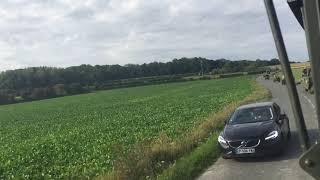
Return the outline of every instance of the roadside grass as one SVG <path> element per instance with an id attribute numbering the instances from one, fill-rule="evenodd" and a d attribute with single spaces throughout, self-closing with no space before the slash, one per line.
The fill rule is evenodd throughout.
<path id="1" fill-rule="evenodd" d="M 306 67 L 310 67 L 310 62 L 306 62 L 304 63 L 292 64 L 291 67 L 296 83 L 300 83 L 302 78 L 302 70 Z"/>
<path id="2" fill-rule="evenodd" d="M 231 103 L 219 112 L 213 113 L 198 126 L 185 134 L 184 138 L 173 140 L 164 134 L 163 134 L 156 140 L 152 142 L 147 142 L 137 145 L 129 155 L 123 155 L 121 159 L 119 159 L 115 165 L 114 171 L 107 175 L 98 177 L 98 179 L 179 179 L 192 179 L 199 175 L 206 167 L 211 164 L 219 157 L 220 153 L 218 149 L 217 138 L 218 134 L 224 126 L 224 122 L 229 118 L 238 106 L 267 99 L 271 97 L 271 95 L 269 91 L 260 85 L 252 78 L 252 84 L 253 92 L 244 99 L 240 101 Z"/>
<path id="3" fill-rule="evenodd" d="M 189 154 L 181 158 L 171 167 L 167 170 L 162 173 L 157 179 L 162 180 L 173 180 L 182 179 L 186 180 L 193 179 L 199 175 L 205 168 L 209 166 L 213 163 L 219 158 L 220 152 L 220 151 L 217 145 L 218 143 L 217 139 L 220 132 L 216 132 L 212 134 L 212 135 L 206 142 L 199 147 L 197 148 Z"/>
<path id="4" fill-rule="evenodd" d="M 294 68 L 302 68 L 308 66 L 310 66 L 310 62 L 305 62 L 303 63 L 299 63 L 291 64 L 291 67 Z"/>
<path id="5" fill-rule="evenodd" d="M 292 69 L 292 70 L 295 80 L 296 84 L 297 83 L 301 82 L 302 74 L 302 72 L 303 68 L 296 68 Z"/>

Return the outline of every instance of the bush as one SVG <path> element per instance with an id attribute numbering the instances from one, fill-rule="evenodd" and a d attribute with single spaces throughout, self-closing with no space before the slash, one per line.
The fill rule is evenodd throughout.
<path id="1" fill-rule="evenodd" d="M 242 72 L 237 72 L 239 73 L 234 73 L 222 74 L 221 73 L 220 78 L 226 78 L 233 77 L 242 76 L 245 74 Z"/>
<path id="2" fill-rule="evenodd" d="M 42 99 L 46 98 L 51 97 L 51 93 L 50 95 L 48 88 L 36 88 L 32 90 L 30 97 L 30 99 L 35 100 Z"/>
<path id="3" fill-rule="evenodd" d="M 53 93 L 55 96 L 63 96 L 67 95 L 67 92 L 64 84 L 57 84 L 52 87 Z"/>
<path id="4" fill-rule="evenodd" d="M 79 94 L 84 92 L 84 90 L 81 85 L 80 83 L 72 83 L 66 87 L 68 94 Z"/>
<path id="5" fill-rule="evenodd" d="M 7 104 L 14 103 L 14 95 L 10 94 L 1 93 L 0 91 L 0 104 Z"/>

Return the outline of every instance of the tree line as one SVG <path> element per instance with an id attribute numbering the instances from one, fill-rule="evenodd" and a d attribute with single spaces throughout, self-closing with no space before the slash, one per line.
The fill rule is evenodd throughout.
<path id="1" fill-rule="evenodd" d="M 64 68 L 48 67 L 31 67 L 23 69 L 10 70 L 0 73 L 0 104 L 5 104 L 17 102 L 35 100 L 90 92 L 93 90 L 112 89 L 110 88 L 124 87 L 171 82 L 182 81 L 184 76 L 194 74 L 220 74 L 246 71 L 247 72 L 256 71 L 266 66 L 275 65 L 279 64 L 278 59 L 249 61 L 249 60 L 232 61 L 224 59 L 211 60 L 199 57 L 187 58 L 175 59 L 169 62 L 159 62 L 145 63 L 140 65 L 136 64 L 128 64 L 123 66 L 119 65 L 83 65 Z"/>

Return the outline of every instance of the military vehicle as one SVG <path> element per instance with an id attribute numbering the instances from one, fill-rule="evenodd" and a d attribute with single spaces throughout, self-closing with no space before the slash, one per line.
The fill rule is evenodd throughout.
<path id="1" fill-rule="evenodd" d="M 273 82 L 278 82 L 282 84 L 283 85 L 285 85 L 286 84 L 285 77 L 282 72 L 275 72 L 273 76 Z"/>
<path id="2" fill-rule="evenodd" d="M 270 78 L 270 72 L 271 74 L 270 70 L 266 70 L 266 71 L 263 75 L 263 76 L 265 80 L 269 80 Z"/>
<path id="3" fill-rule="evenodd" d="M 306 92 L 313 93 L 313 85 L 311 73 L 311 68 L 309 67 L 307 67 L 303 69 L 302 72 L 302 81 L 301 79 L 303 87 Z"/>
<path id="4" fill-rule="evenodd" d="M 282 85 L 286 85 L 286 82 L 285 77 L 282 73 L 281 79 L 281 83 Z"/>
<path id="5" fill-rule="evenodd" d="M 279 72 L 275 72 L 273 76 L 273 82 L 280 82 L 280 77 Z"/>
<path id="6" fill-rule="evenodd" d="M 275 73 L 273 76 L 273 82 L 280 82 L 280 77 L 279 73 Z"/>

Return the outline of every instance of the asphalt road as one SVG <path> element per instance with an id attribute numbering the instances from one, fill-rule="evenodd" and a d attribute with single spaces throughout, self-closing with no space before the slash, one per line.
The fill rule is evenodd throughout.
<path id="1" fill-rule="evenodd" d="M 287 88 L 279 83 L 273 83 L 272 80 L 266 80 L 258 79 L 257 81 L 270 90 L 273 96 L 272 101 L 278 103 L 283 111 L 288 115 L 290 121 L 290 125 L 292 133 L 292 137 L 284 154 L 277 157 L 273 157 L 257 158 L 236 160 L 230 159 L 224 160 L 226 159 L 219 158 L 216 163 L 207 169 L 198 179 L 201 180 L 242 180 L 279 180 L 277 179 L 286 180 L 298 180 L 313 179 L 299 167 L 298 160 L 301 152 L 297 135 L 296 128 L 287 92 Z M 318 124 L 316 120 L 314 97 L 308 94 L 302 90 L 301 86 L 297 85 L 301 103 L 310 138 L 314 142 L 318 135 L 318 129 L 317 131 Z"/>

